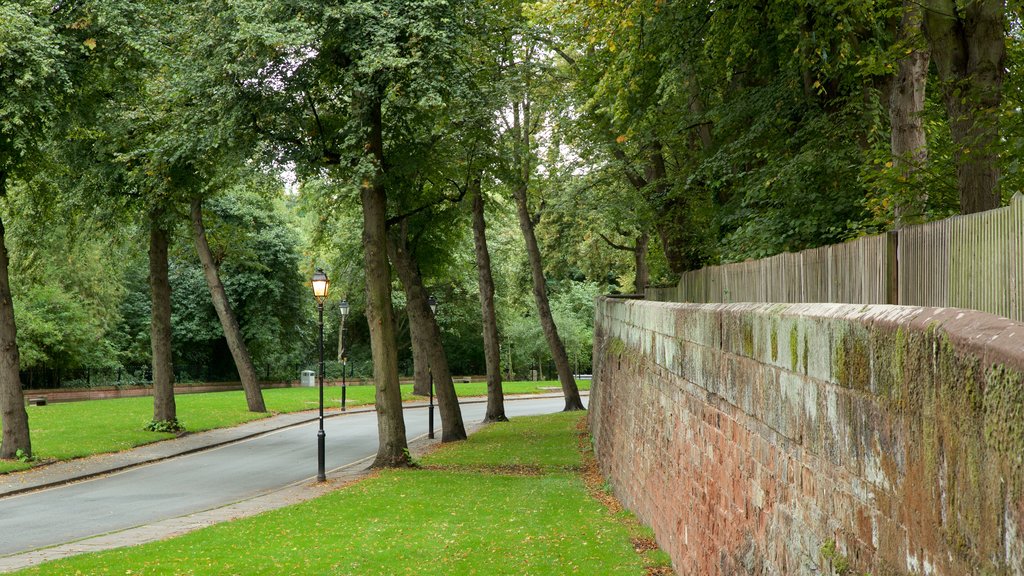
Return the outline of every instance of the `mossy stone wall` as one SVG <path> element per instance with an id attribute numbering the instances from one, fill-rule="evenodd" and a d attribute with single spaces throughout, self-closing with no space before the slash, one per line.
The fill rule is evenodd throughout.
<path id="1" fill-rule="evenodd" d="M 671 554 L 679 574 L 828 574 L 839 560 L 855 574 L 1024 574 L 1024 324 L 982 313 L 950 309 L 822 304 L 766 305 L 755 304 L 695 305 L 600 299 L 596 312 L 594 384 L 589 402 L 598 461 L 619 498 L 654 528 L 660 543 Z"/>

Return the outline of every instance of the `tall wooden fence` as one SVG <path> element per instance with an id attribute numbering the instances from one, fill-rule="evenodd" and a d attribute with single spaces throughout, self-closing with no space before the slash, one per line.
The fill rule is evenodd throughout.
<path id="1" fill-rule="evenodd" d="M 647 289 L 646 296 L 651 300 L 700 303 L 745 302 L 895 304 L 976 309 L 1024 321 L 1024 196 L 1018 193 L 1007 207 L 905 228 L 895 232 L 861 238 L 845 243 L 686 272 L 675 287 Z"/>

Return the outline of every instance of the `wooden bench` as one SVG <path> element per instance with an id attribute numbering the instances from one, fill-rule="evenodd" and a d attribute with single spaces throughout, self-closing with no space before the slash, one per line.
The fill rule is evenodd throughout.
<path id="1" fill-rule="evenodd" d="M 28 397 L 28 404 L 32 406 L 45 406 L 47 403 L 47 399 L 44 397 Z"/>

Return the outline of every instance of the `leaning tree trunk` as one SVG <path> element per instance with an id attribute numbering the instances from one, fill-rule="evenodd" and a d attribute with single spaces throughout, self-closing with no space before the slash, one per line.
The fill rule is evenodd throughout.
<path id="1" fill-rule="evenodd" d="M 249 410 L 253 412 L 267 412 L 255 369 L 238 323 L 219 277 L 218 269 L 209 246 L 202 218 L 202 200 L 197 198 L 191 204 L 191 215 L 194 240 L 214 306 L 218 316 L 244 390 Z"/>
<path id="2" fill-rule="evenodd" d="M 925 187 L 915 184 L 913 176 L 926 164 L 928 155 L 926 135 L 923 124 L 926 82 L 930 58 L 928 50 L 916 48 L 899 61 L 897 74 L 893 79 L 889 100 L 889 112 L 891 128 L 891 150 L 894 163 L 902 179 L 911 188 L 900 195 L 895 207 L 895 227 L 899 229 L 906 225 L 923 221 L 927 196 Z M 920 5 L 911 0 L 906 0 L 899 35 L 905 41 L 914 42 L 922 31 L 923 10 Z"/>
<path id="3" fill-rule="evenodd" d="M 391 276 L 388 264 L 386 228 L 387 196 L 381 183 L 383 160 L 382 118 L 380 96 L 378 95 L 367 105 L 366 124 L 370 131 L 368 149 L 374 157 L 378 172 L 374 180 L 364 182 L 360 190 L 364 225 L 362 240 L 363 244 L 367 299 L 366 314 L 369 328 L 376 389 L 375 399 L 379 438 L 378 452 L 371 467 L 401 467 L 410 465 L 399 382 L 395 333 L 394 312 L 391 299 Z"/>
<path id="4" fill-rule="evenodd" d="M 16 337 L 16 329 L 13 305 L 9 280 L 9 259 L 5 241 L 5 227 L 0 219 L 0 411 L 2 411 L 2 442 L 0 442 L 0 458 L 7 459 L 17 458 L 19 449 L 26 458 L 32 455 L 28 418 L 20 378 L 20 360 Z M 0 187 L 6 184 L 0 180 Z"/>
<path id="5" fill-rule="evenodd" d="M 153 422 L 176 422 L 176 409 L 174 393 L 174 380 L 172 358 L 171 299 L 171 290 L 169 282 L 168 261 L 169 234 L 161 222 L 162 212 L 157 210 L 152 213 L 149 258 L 149 263 L 152 311 L 151 316 L 151 337 L 153 393 L 154 403 Z"/>
<path id="6" fill-rule="evenodd" d="M 953 142 L 961 212 L 965 214 L 997 208 L 1000 203 L 1000 172 L 996 147 L 999 140 L 999 119 L 1005 55 L 1005 3 L 1001 0 L 976 0 L 961 7 L 955 0 L 930 0 L 925 11 L 924 26 L 931 54 L 940 78 Z"/>
<path id="7" fill-rule="evenodd" d="M 483 422 L 500 422 L 509 420 L 505 414 L 500 363 L 500 349 L 494 297 L 495 289 L 486 237 L 486 228 L 483 197 L 480 180 L 475 178 L 472 183 L 472 209 L 476 262 L 482 316 L 483 336 L 487 377 L 487 407 Z"/>
<path id="8" fill-rule="evenodd" d="M 548 299 L 540 252 L 534 231 L 534 224 L 528 207 L 525 186 L 516 186 L 513 190 L 520 226 L 526 246 L 532 276 L 533 290 L 542 329 L 550 349 L 565 398 L 565 411 L 581 410 L 585 409 L 575 382 L 564 345 L 557 331 Z"/>
<path id="9" fill-rule="evenodd" d="M 389 254 L 407 295 L 407 309 L 413 342 L 419 342 L 426 355 L 427 367 L 432 375 L 442 424 L 441 442 L 465 440 L 467 436 L 445 351 L 441 343 L 441 334 L 434 316 L 429 307 L 428 296 L 414 258 L 408 249 L 405 228 L 407 224 L 404 220 L 399 224 L 400 230 L 393 230 L 389 245 Z"/>

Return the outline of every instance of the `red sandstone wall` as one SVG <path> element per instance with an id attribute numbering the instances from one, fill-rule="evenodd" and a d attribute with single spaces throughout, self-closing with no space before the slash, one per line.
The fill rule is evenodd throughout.
<path id="1" fill-rule="evenodd" d="M 831 574 L 849 565 L 849 574 L 1024 574 L 1024 325 L 985 314 L 965 311 L 884 306 L 810 305 L 689 305 L 603 299 L 598 304 L 594 350 L 595 363 L 590 416 L 598 461 L 619 498 L 655 531 L 660 545 L 670 553 L 678 574 Z"/>

